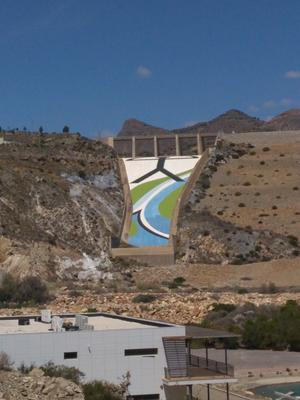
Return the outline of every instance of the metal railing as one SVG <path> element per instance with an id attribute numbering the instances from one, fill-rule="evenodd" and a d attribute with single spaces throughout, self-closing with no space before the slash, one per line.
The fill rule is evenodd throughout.
<path id="1" fill-rule="evenodd" d="M 233 377 L 234 375 L 234 368 L 232 365 L 222 362 L 204 358 L 206 357 L 201 357 L 194 355 L 190 355 L 192 356 L 187 356 L 186 368 L 182 367 L 174 368 L 165 368 L 165 377 L 168 378 L 184 377 L 207 376 L 207 373 L 204 373 L 203 370 L 209 371 L 217 373 Z M 195 371 L 194 367 L 195 368 L 199 368 L 199 371 Z"/>
<path id="2" fill-rule="evenodd" d="M 197 356 L 193 355 L 192 354 L 189 358 L 188 363 L 191 366 L 201 368 L 220 373 L 225 375 L 234 376 L 234 367 L 228 363 L 207 359 L 204 357 Z"/>

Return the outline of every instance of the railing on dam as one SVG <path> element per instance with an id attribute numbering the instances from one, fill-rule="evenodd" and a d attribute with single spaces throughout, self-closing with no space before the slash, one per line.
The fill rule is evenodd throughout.
<path id="1" fill-rule="evenodd" d="M 120 136 L 103 138 L 102 141 L 115 149 L 119 156 L 124 157 L 130 157 L 134 158 L 139 157 L 151 157 L 174 156 L 200 155 L 208 148 L 213 146 L 217 137 L 216 133 L 208 134 L 210 133 L 202 134 L 199 133 L 195 134 L 174 134 L 155 136 Z"/>

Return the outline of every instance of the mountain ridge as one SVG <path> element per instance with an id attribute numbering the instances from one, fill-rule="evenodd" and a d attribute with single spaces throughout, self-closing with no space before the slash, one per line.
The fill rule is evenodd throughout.
<path id="1" fill-rule="evenodd" d="M 196 123 L 187 127 L 172 129 L 167 129 L 155 126 L 133 118 L 124 121 L 122 127 L 117 136 L 140 136 L 138 135 L 150 136 L 168 134 L 203 133 L 233 133 L 270 131 L 287 130 L 295 130 L 300 129 L 300 109 L 291 109 L 274 116 L 271 120 L 267 121 L 249 115 L 237 109 L 231 109 L 210 120 Z"/>

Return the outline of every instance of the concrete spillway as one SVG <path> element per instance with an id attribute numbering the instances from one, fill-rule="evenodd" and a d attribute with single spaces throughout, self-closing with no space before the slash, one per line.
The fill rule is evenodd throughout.
<path id="1" fill-rule="evenodd" d="M 183 156 L 179 157 L 167 157 L 127 158 L 123 159 L 125 166 L 130 189 L 132 205 L 132 211 L 130 227 L 128 238 L 128 243 L 133 246 L 138 247 L 161 246 L 167 246 L 169 241 L 172 218 L 177 202 L 195 166 L 201 156 Z"/>

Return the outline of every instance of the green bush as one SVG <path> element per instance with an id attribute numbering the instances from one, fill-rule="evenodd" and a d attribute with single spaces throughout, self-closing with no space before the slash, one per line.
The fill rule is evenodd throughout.
<path id="1" fill-rule="evenodd" d="M 236 305 L 228 303 L 213 303 L 213 311 L 217 312 L 222 311 L 226 312 L 224 313 L 229 313 L 235 310 L 236 309 Z"/>
<path id="2" fill-rule="evenodd" d="M 148 294 L 140 294 L 136 296 L 132 299 L 133 303 L 149 303 L 153 302 L 156 298 L 154 295 Z"/>
<path id="3" fill-rule="evenodd" d="M 183 284 L 186 280 L 184 277 L 179 276 L 179 277 L 174 278 L 173 282 L 178 285 L 179 285 L 179 286 Z"/>
<path id="4" fill-rule="evenodd" d="M 118 386 L 104 382 L 100 381 L 94 381 L 83 385 L 82 386 L 85 400 L 120 400 L 124 399 L 120 392 L 120 388 Z"/>
<path id="5" fill-rule="evenodd" d="M 84 374 L 78 369 L 74 367 L 69 367 L 62 365 L 56 365 L 52 362 L 48 362 L 48 363 L 40 367 L 44 372 L 46 376 L 53 377 L 60 377 L 65 379 L 70 380 L 77 384 L 80 384 L 82 378 L 83 378 Z"/>
<path id="6" fill-rule="evenodd" d="M 21 305 L 27 303 L 39 304 L 44 303 L 49 300 L 50 296 L 46 285 L 37 277 L 27 277 L 22 280 L 18 280 L 9 274 L 5 274 L 2 280 L 0 287 L 0 303 L 17 303 Z"/>
<path id="7" fill-rule="evenodd" d="M 300 351 L 300 306 L 294 301 L 287 301 L 287 303 L 281 307 L 270 317 L 260 314 L 253 320 L 249 320 L 244 324 L 242 338 L 243 343 L 246 348 L 253 349 L 266 349 L 281 350 Z"/>
<path id="8" fill-rule="evenodd" d="M 8 302 L 12 301 L 14 295 L 17 291 L 17 283 L 15 279 L 9 274 L 5 274 L 2 280 L 2 282 L 0 288 L 0 301 L 3 302 Z"/>
<path id="9" fill-rule="evenodd" d="M 21 303 L 33 302 L 35 304 L 40 304 L 44 303 L 49 300 L 49 295 L 47 287 L 38 277 L 25 277 L 18 285 L 17 291 L 14 295 L 16 302 Z"/>

